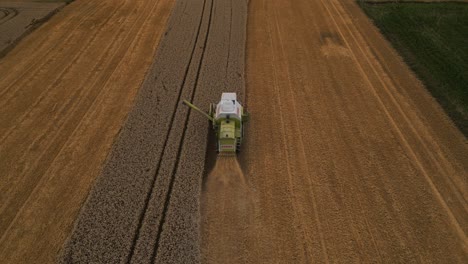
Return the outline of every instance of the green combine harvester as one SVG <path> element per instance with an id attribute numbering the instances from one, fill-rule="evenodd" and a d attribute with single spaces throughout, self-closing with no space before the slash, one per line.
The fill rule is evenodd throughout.
<path id="1" fill-rule="evenodd" d="M 221 101 L 217 104 L 211 103 L 208 114 L 186 100 L 182 101 L 188 106 L 202 114 L 212 122 L 212 126 L 215 132 L 217 139 L 217 152 L 220 154 L 230 154 L 239 152 L 244 135 L 244 123 L 248 121 L 249 116 L 242 106 L 237 100 L 236 93 L 222 93 Z"/>

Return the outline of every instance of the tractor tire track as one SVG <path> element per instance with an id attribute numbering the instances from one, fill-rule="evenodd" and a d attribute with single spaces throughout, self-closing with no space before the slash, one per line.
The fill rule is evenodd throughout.
<path id="1" fill-rule="evenodd" d="M 190 255 L 194 254 L 203 256 L 204 252 L 200 252 L 200 243 L 206 238 L 200 225 L 200 210 L 201 182 L 207 168 L 205 164 L 211 162 L 204 157 L 207 150 L 207 139 L 209 127 L 205 118 L 191 110 L 189 122 L 186 127 L 186 136 L 179 161 L 179 165 L 175 174 L 173 191 L 167 212 L 167 220 L 163 227 L 159 246 L 155 263 L 191 263 Z M 244 54 L 245 50 L 247 1 L 213 1 L 212 23 L 210 27 L 210 34 L 206 44 L 206 50 L 198 83 L 198 88 L 193 101 L 208 110 L 209 102 L 218 102 L 221 92 L 238 92 L 239 100 L 243 101 L 244 87 Z M 229 57 L 229 64 L 228 75 L 222 69 L 226 64 Z M 179 242 L 174 239 L 181 237 L 185 238 Z M 233 32 L 227 31 L 231 27 Z M 229 16 L 232 10 L 233 15 Z M 199 199 L 194 199 L 194 195 Z"/>
<path id="2" fill-rule="evenodd" d="M 468 211 L 468 206 L 466 199 L 468 193 L 463 186 L 463 181 L 458 180 L 461 186 L 457 186 L 452 180 L 457 181 L 457 177 L 448 177 L 449 180 L 443 183 L 450 191 L 443 196 L 431 178 L 435 178 L 427 173 L 435 165 L 434 171 L 439 171 L 446 175 L 456 174 L 457 169 L 442 155 L 440 151 L 433 151 L 434 148 L 440 150 L 437 142 L 426 141 L 419 135 L 424 133 L 415 126 L 422 123 L 411 120 L 411 113 L 407 113 L 403 110 L 403 106 L 396 98 L 395 93 L 396 89 L 392 82 L 386 82 L 378 70 L 379 65 L 374 65 L 370 60 L 371 55 L 366 54 L 361 45 L 356 44 L 358 50 L 352 53 L 356 63 L 361 70 L 363 76 L 366 76 L 369 86 L 384 110 L 387 117 L 391 122 L 402 143 L 405 147 L 410 158 L 423 175 L 431 189 L 435 197 L 445 211 L 451 223 L 460 239 L 466 241 L 464 246 L 468 246 L 468 243 L 464 228 L 466 229 L 465 225 L 460 225 L 460 222 L 464 222 L 464 212 L 456 217 L 447 203 L 445 196 L 454 196 L 452 203 L 457 204 L 457 208 L 463 208 L 465 213 Z M 331 0 L 329 3 L 335 14 L 334 22 L 342 37 L 344 38 L 346 33 L 350 35 L 350 42 L 359 43 L 356 33 L 356 27 L 352 27 L 347 22 L 347 18 L 342 8 L 335 3 L 336 0 Z M 370 72 L 378 78 L 378 82 L 383 88 L 384 93 L 379 94 L 375 89 L 372 84 L 369 77 L 370 74 L 365 72 L 363 64 L 367 64 L 371 70 Z M 336 18 L 340 19 L 343 25 L 343 32 L 339 27 Z M 366 55 L 360 62 L 357 58 L 359 53 Z M 385 105 L 384 101 L 391 102 L 389 106 Z M 418 154 L 418 147 L 424 155 Z M 396 122 L 395 119 L 400 119 L 404 122 Z M 351 50 L 351 44 L 345 43 Z M 405 129 L 409 131 L 404 135 Z M 331 9 L 326 10 L 331 14 Z M 429 162 L 424 164 L 425 159 Z M 393 107 L 395 110 L 390 112 Z"/>
<path id="3" fill-rule="evenodd" d="M 87 1 L 75 1 L 47 23 L 30 35 L 13 51 L 0 61 L 1 87 L 12 88 L 0 97 L 2 103 L 8 101 L 12 93 L 21 92 L 13 96 L 13 101 L 2 106 L 0 137 L 5 139 L 0 146 L 1 165 L 0 169 L 1 181 L 8 184 L 0 184 L 0 215 L 0 257 L 4 263 L 38 262 L 43 263 L 53 262 L 71 229 L 76 216 L 104 162 L 113 141 L 126 117 L 151 62 L 172 6 L 172 0 L 146 1 L 123 1 L 106 0 L 94 3 Z M 47 60 L 28 63 L 31 58 L 43 58 Z M 28 113 L 25 119 L 20 118 L 24 112 Z M 2 120 L 16 120 L 10 123 Z M 25 77 L 27 85 L 22 85 Z M 34 103 L 39 97 L 41 102 Z M 40 96 L 44 92 L 49 96 Z M 49 243 L 38 243 L 45 240 Z"/>
<path id="4" fill-rule="evenodd" d="M 48 20 L 67 4 L 67 3 L 58 1 L 57 2 L 39 3 L 31 1 L 7 2 L 1 1 L 0 4 L 0 16 L 3 15 L 0 19 L 0 58 L 4 57 L 9 52 L 26 36 L 42 24 Z"/>
<path id="5" fill-rule="evenodd" d="M 161 171 L 162 163 L 165 157 L 167 144 L 173 135 L 178 133 L 172 131 L 179 126 L 174 126 L 175 115 L 181 111 L 180 104 L 182 97 L 182 92 L 185 89 L 191 91 L 191 99 L 193 99 L 194 89 L 197 87 L 188 84 L 194 68 L 192 61 L 201 63 L 203 59 L 193 57 L 198 57 L 196 47 L 205 47 L 198 44 L 200 40 L 200 34 L 202 30 L 202 26 L 204 19 L 206 0 L 205 0 L 201 9 L 201 13 L 194 44 L 192 48 L 191 55 L 186 67 L 184 78 L 176 101 L 173 108 L 173 113 L 170 124 L 165 141 L 161 158 L 159 159 L 156 172 L 154 176 L 153 181 L 147 195 L 144 208 L 141 212 L 141 216 L 129 256 L 128 262 L 142 263 L 142 261 L 148 262 L 149 260 L 154 261 L 159 245 L 160 234 L 171 193 L 173 184 L 174 172 L 170 178 L 170 182 L 168 186 L 161 186 L 159 183 L 156 189 L 156 180 Z M 161 203 L 164 207 L 161 214 L 161 210 L 159 207 L 158 213 L 155 217 L 151 217 L 148 209 L 148 205 L 150 201 L 154 204 L 158 202 L 153 200 L 157 196 L 166 198 Z M 178 150 L 176 156 L 175 164 L 173 170 L 177 167 L 177 163 L 180 157 L 180 149 L 183 141 L 185 129 L 178 143 Z M 155 221 L 153 226 L 149 229 L 148 225 L 151 220 Z M 199 64 L 196 72 L 197 79 L 199 75 Z M 204 33 L 207 37 L 209 32 L 203 29 Z M 186 125 L 188 112 L 187 111 L 185 119 Z M 156 195 L 159 191 L 164 193 Z M 185 3 L 184 10 L 188 7 Z M 202 58 L 204 53 L 204 48 L 202 51 Z M 174 149 L 173 146 L 167 149 Z M 180 13 L 175 12 L 175 16 Z M 154 212 L 154 208 L 150 211 Z M 179 19 L 176 20 L 180 23 Z M 171 153 L 169 150 L 167 153 Z M 144 223 L 145 227 L 143 228 Z"/>
<path id="6" fill-rule="evenodd" d="M 29 112 L 35 111 L 43 114 L 48 112 L 47 105 L 42 102 L 52 98 L 67 98 L 54 106 L 54 111 L 64 118 L 57 120 L 52 119 L 48 121 L 52 125 L 44 127 L 44 131 L 38 128 L 40 123 L 44 123 L 44 121 L 36 120 L 24 122 L 24 118 L 27 114 L 16 118 L 20 128 L 13 126 L 19 131 L 35 129 L 42 136 L 35 138 L 24 138 L 21 143 L 24 145 L 42 145 L 43 151 L 38 153 L 36 159 L 31 158 L 30 153 L 25 152 L 19 157 L 11 155 L 6 161 L 13 160 L 22 160 L 29 155 L 30 168 L 22 171 L 23 175 L 31 175 L 26 182 L 18 186 L 11 186 L 3 192 L 7 198 L 2 206 L 4 213 L 4 217 L 0 223 L 8 223 L 8 220 L 12 221 L 11 217 L 17 215 L 17 208 L 25 204 L 31 193 L 29 188 L 23 188 L 26 186 L 39 186 L 42 177 L 33 177 L 32 175 L 42 175 L 49 168 L 43 165 L 40 169 L 36 168 L 38 164 L 52 164 L 54 160 L 61 148 L 65 143 L 65 138 L 60 139 L 64 133 L 74 133 L 69 127 L 75 125 L 77 120 L 81 120 L 94 101 L 100 95 L 103 86 L 98 86 L 99 82 L 108 78 L 113 72 L 110 71 L 105 74 L 103 74 L 92 83 L 81 83 L 77 89 L 63 90 L 52 89 L 58 85 L 58 80 L 62 80 L 66 76 L 74 75 L 71 71 L 77 63 L 82 54 L 90 50 L 96 50 L 96 45 L 103 46 L 97 39 L 102 32 L 98 32 L 89 42 L 82 47 L 86 47 L 81 50 L 69 61 L 67 67 L 54 79 L 52 84 L 46 88 L 43 94 L 39 95 L 36 102 L 28 108 Z M 125 32 L 120 32 L 113 37 L 108 46 L 104 47 L 101 58 L 98 59 L 89 73 L 84 80 L 91 79 L 98 74 L 97 68 L 108 67 L 121 59 L 123 48 L 130 44 L 128 36 L 133 33 L 126 32 L 127 38 L 120 37 Z M 9 139 L 17 140 L 18 135 L 13 135 Z M 127 13 L 125 4 L 120 10 Z M 119 38 L 126 39 L 126 41 L 117 41 Z M 112 19 L 115 15 L 111 15 L 108 19 Z M 2 151 L 10 151 L 7 147 Z M 48 93 L 49 89 L 53 91 Z M 18 187 L 22 188 L 17 191 Z"/>
<path id="7" fill-rule="evenodd" d="M 84 115 L 101 92 L 103 86 L 96 85 L 110 77 L 113 72 L 109 71 L 101 75 L 96 69 L 107 67 L 121 60 L 124 48 L 131 43 L 131 37 L 135 24 L 140 21 L 136 20 L 128 26 L 131 31 L 122 31 L 114 34 L 107 46 L 104 46 L 104 53 L 95 47 L 104 45 L 99 42 L 99 36 L 102 36 L 102 32 L 110 29 L 105 26 L 87 42 L 82 47 L 68 63 L 64 70 L 59 73 L 55 79 L 50 79 L 52 83 L 48 86 L 42 94 L 38 95 L 34 104 L 27 103 L 27 112 L 36 112 L 36 115 L 29 114 L 29 121 L 25 122 L 22 116 L 15 119 L 19 127 L 14 126 L 17 134 L 11 135 L 7 132 L 10 137 L 6 145 L 13 141 L 17 141 L 21 131 L 35 131 L 27 134 L 22 142 L 13 146 L 15 148 L 32 145 L 41 146 L 42 150 L 34 159 L 29 152 L 20 152 L 21 156 L 11 155 L 4 161 L 25 160 L 28 156 L 28 161 L 32 166 L 22 171 L 24 183 L 18 186 L 10 186 L 4 190 L 0 189 L 5 196 L 1 209 L 8 208 L 2 212 L 4 216 L 0 222 L 2 227 L 9 224 L 21 209 L 22 206 L 29 197 L 28 193 L 31 188 L 26 186 L 38 186 L 41 178 L 35 175 L 42 175 L 49 168 L 45 165 L 37 169 L 37 164 L 52 164 L 55 158 L 64 144 L 67 137 L 63 137 L 65 133 L 73 133 L 70 127 L 75 126 L 77 121 L 82 119 Z M 66 77 L 75 75 L 81 69 L 76 66 L 84 53 L 95 50 L 99 51 L 102 55 L 84 77 L 82 83 L 77 83 L 78 89 L 53 89 Z M 54 105 L 54 110 L 62 119 L 48 121 L 53 124 L 42 128 L 38 125 L 44 122 L 41 120 L 32 120 L 31 116 L 42 115 L 50 112 L 50 105 L 43 102 L 52 98 L 67 98 Z M 131 1 L 126 4 L 116 8 L 103 24 L 112 19 L 116 20 L 117 11 L 120 10 L 121 16 L 126 14 Z M 6 146 L 0 153 L 11 152 Z M 34 135 L 38 135 L 30 142 L 25 138 L 30 138 Z M 88 79 L 95 80 L 91 83 L 84 81 Z M 89 68 L 89 64 L 82 67 Z M 14 212 L 15 207 L 20 209 Z M 17 99 L 15 103 L 20 104 Z"/>
<path id="8" fill-rule="evenodd" d="M 179 165 L 181 154 L 186 132 L 186 128 L 188 124 L 190 111 L 186 111 L 184 124 L 182 128 L 182 134 L 179 141 L 175 159 L 170 176 L 168 175 L 160 175 L 165 178 L 169 178 L 169 185 L 166 192 L 163 205 L 162 212 L 160 207 L 158 211 L 153 208 L 145 212 L 145 223 L 143 231 L 144 237 L 138 241 L 138 252 L 137 256 L 132 262 L 136 263 L 155 262 L 160 244 L 162 229 L 166 221 L 167 212 L 172 193 L 177 170 Z M 188 97 L 190 101 L 193 101 L 196 92 L 201 70 L 201 65 L 203 64 L 206 49 L 205 48 L 210 32 L 211 21 L 213 13 L 213 1 L 206 0 L 203 2 L 202 13 L 199 28 L 197 34 L 197 40 L 193 51 L 196 51 L 195 46 L 200 48 L 196 54 L 198 64 L 193 68 L 189 86 L 190 93 Z M 150 219 L 159 219 L 157 226 L 153 226 Z M 177 102 L 177 105 L 180 109 L 181 96 Z M 152 204 L 157 204 L 158 200 L 152 200 Z M 158 192 L 162 188 L 158 188 L 152 192 Z M 153 249 L 148 252 L 145 252 L 148 248 Z M 159 196 L 153 194 L 153 198 Z M 178 126 L 173 126 L 172 128 L 178 128 Z M 183 80 L 185 85 L 187 80 Z M 153 238 L 155 234 L 156 239 Z"/>
<path id="9" fill-rule="evenodd" d="M 38 52 L 25 59 L 19 66 L 22 68 L 21 75 L 17 76 L 5 76 L 5 78 L 1 80 L 5 88 L 0 91 L 0 97 L 9 96 L 13 95 L 25 84 L 31 81 L 44 66 L 52 64 L 60 59 L 60 53 L 53 51 L 59 48 L 64 51 L 64 47 L 70 46 L 78 40 L 72 37 L 82 36 L 79 28 L 88 21 L 88 16 L 92 17 L 105 6 L 105 2 L 101 2 L 98 6 L 91 4 L 79 6 L 74 14 L 61 24 L 57 26 L 57 36 L 51 36 L 37 40 L 36 47 Z M 52 49 L 49 45 L 52 38 L 58 38 L 63 41 L 60 43 L 54 42 Z M 6 61 L 8 62 L 3 62 L 4 67 L 12 67 L 13 63 Z"/>
<path id="10" fill-rule="evenodd" d="M 0 15 L 0 26 L 1 25 L 12 19 L 18 15 L 18 11 L 14 8 L 0 8 L 0 14 L 2 13 L 2 15 Z"/>
<path id="11" fill-rule="evenodd" d="M 241 164 L 256 199 L 254 228 L 244 230 L 238 235 L 250 238 L 243 243 L 251 246 L 248 251 L 240 251 L 237 257 L 244 263 L 365 263 L 369 262 L 394 263 L 426 262 L 435 263 L 467 263 L 467 184 L 466 180 L 468 152 L 465 137 L 457 130 L 434 100 L 359 8 L 355 1 L 336 0 L 300 1 L 280 1 L 252 0 L 249 11 L 247 54 L 247 76 L 249 109 L 256 121 L 250 122 Z M 220 245 L 206 252 L 206 260 L 212 257 L 211 253 L 224 248 Z"/>
<path id="12" fill-rule="evenodd" d="M 192 115 L 190 110 L 181 104 L 181 99 L 190 99 L 203 108 L 208 108 L 208 103 L 217 101 L 222 91 L 234 91 L 242 94 L 244 90 L 244 55 L 247 2 L 243 1 L 215 0 L 195 1 L 181 0 L 176 3 L 153 64 L 138 95 L 136 102 L 107 160 L 103 170 L 80 213 L 72 233 L 61 255 L 61 263 L 71 262 L 182 263 L 195 263 L 200 261 L 199 242 L 199 199 L 204 169 L 208 127 L 204 116 Z M 226 12 L 233 12 L 232 16 L 226 16 Z M 226 30 L 226 23 L 232 30 Z"/>

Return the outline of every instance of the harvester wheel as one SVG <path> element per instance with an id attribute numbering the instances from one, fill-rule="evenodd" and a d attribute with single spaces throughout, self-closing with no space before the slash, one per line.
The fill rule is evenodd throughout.
<path id="1" fill-rule="evenodd" d="M 248 122 L 250 118 L 250 116 L 248 112 L 243 112 L 242 117 L 243 122 Z"/>
<path id="2" fill-rule="evenodd" d="M 211 103 L 210 104 L 209 115 L 213 117 L 215 112 L 215 104 Z"/>

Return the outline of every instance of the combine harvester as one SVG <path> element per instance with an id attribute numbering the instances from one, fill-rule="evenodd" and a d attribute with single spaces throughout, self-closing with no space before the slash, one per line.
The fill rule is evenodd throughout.
<path id="1" fill-rule="evenodd" d="M 212 122 L 212 126 L 215 132 L 217 139 L 217 154 L 231 154 L 238 153 L 244 136 L 244 123 L 248 121 L 249 116 L 242 106 L 237 100 L 236 93 L 222 93 L 221 101 L 217 104 L 211 103 L 208 114 L 186 100 L 182 101 L 188 106 L 202 114 Z"/>

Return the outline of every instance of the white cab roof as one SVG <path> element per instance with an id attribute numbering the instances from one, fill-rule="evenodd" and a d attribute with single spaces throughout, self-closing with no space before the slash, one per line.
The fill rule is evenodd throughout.
<path id="1" fill-rule="evenodd" d="M 241 120 L 241 105 L 237 102 L 236 97 L 236 93 L 222 93 L 222 97 L 220 102 L 217 104 L 216 111 L 216 119 L 229 117 L 234 119 Z"/>
<path id="2" fill-rule="evenodd" d="M 236 93 L 222 93 L 222 97 L 221 100 L 233 100 L 237 101 L 236 97 Z"/>

